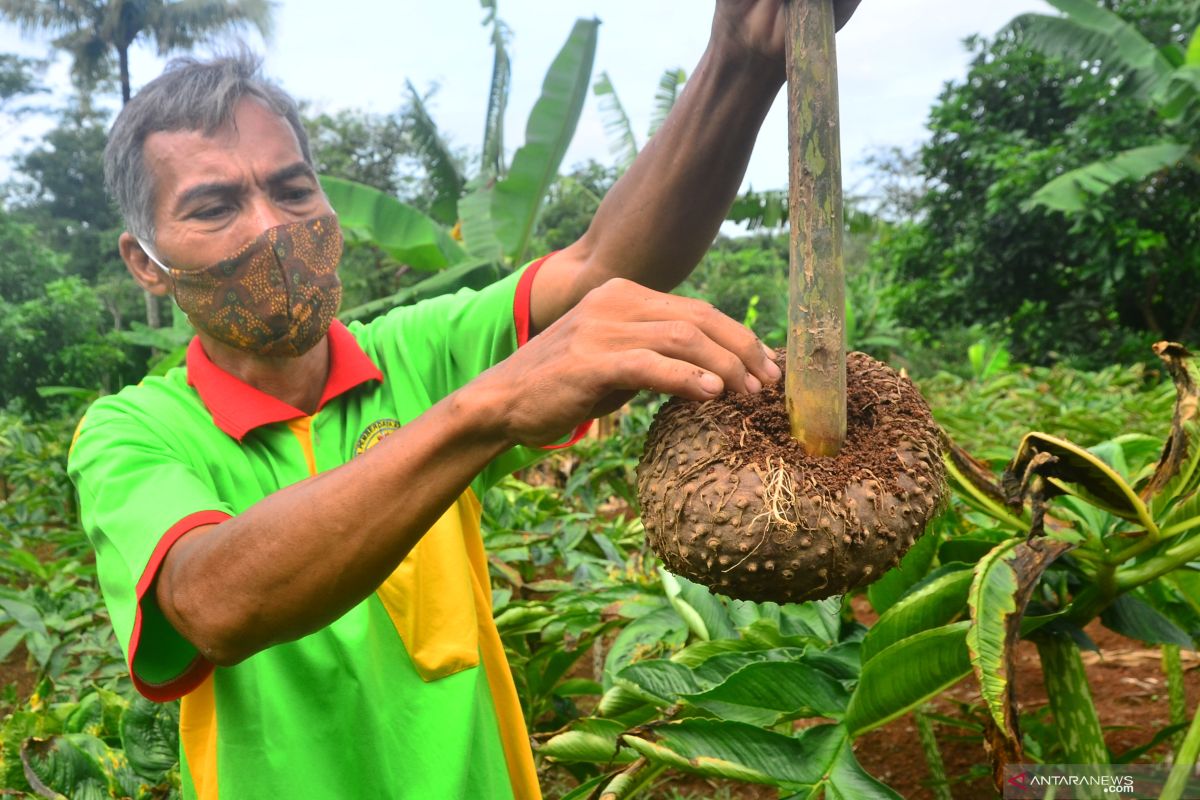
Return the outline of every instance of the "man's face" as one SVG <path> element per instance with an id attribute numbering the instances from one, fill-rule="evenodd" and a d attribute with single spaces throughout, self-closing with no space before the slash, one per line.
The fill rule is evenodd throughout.
<path id="1" fill-rule="evenodd" d="M 304 161 L 298 140 L 286 120 L 252 98 L 243 98 L 235 109 L 234 122 L 209 137 L 198 131 L 158 132 L 147 137 L 143 149 L 146 166 L 155 181 L 155 253 L 169 267 L 183 269 L 208 267 L 227 257 L 269 228 L 333 213 L 312 169 Z"/>

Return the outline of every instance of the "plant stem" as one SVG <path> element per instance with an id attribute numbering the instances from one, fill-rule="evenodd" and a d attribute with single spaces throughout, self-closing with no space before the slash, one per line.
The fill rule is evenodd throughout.
<path id="1" fill-rule="evenodd" d="M 600 796 L 600 800 L 624 800 L 649 787 L 668 767 L 664 764 L 657 764 L 650 766 L 646 758 L 641 757 L 609 782 Z"/>
<path id="2" fill-rule="evenodd" d="M 930 788 L 935 800 L 954 800 L 950 791 L 944 764 L 937 741 L 932 722 L 924 712 L 928 706 L 913 710 L 913 714 L 922 748 L 931 775 Z"/>
<path id="3" fill-rule="evenodd" d="M 1186 694 L 1179 645 L 1167 644 L 1163 646 L 1162 655 L 1163 670 L 1167 679 L 1169 699 L 1169 716 L 1171 725 L 1182 723 L 1186 720 Z M 1183 739 L 1183 733 L 1177 733 L 1172 738 L 1172 746 L 1177 755 Z"/>
<path id="4" fill-rule="evenodd" d="M 1119 592 L 1127 591 L 1154 580 L 1195 559 L 1200 556 L 1200 533 L 1176 542 L 1159 554 L 1138 565 L 1118 570 L 1116 578 L 1116 585 Z"/>
<path id="5" fill-rule="evenodd" d="M 1179 800 L 1182 796 L 1184 790 L 1189 787 L 1189 779 L 1196 765 L 1197 759 L 1200 754 L 1200 707 L 1193 718 L 1168 777 L 1166 784 L 1160 796 L 1160 800 Z"/>
<path id="6" fill-rule="evenodd" d="M 1063 763 L 1098 765 L 1109 763 L 1109 756 L 1077 645 L 1069 636 L 1054 634 L 1040 634 L 1034 638 L 1041 661 L 1044 683 L 1063 751 Z"/>
<path id="7" fill-rule="evenodd" d="M 791 433 L 811 456 L 830 456 L 838 454 L 846 436 L 845 284 L 842 257 L 843 218 L 838 110 L 838 91 L 833 0 L 791 0 L 786 4 L 790 163 L 789 216 L 791 224 L 786 394 Z"/>

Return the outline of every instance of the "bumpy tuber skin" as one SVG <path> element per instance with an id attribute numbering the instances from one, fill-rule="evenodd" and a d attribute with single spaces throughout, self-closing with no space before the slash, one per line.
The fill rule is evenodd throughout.
<path id="1" fill-rule="evenodd" d="M 938 429 L 923 398 L 908 379 L 862 353 L 848 355 L 848 433 L 838 457 L 809 457 L 791 435 L 781 388 L 774 386 L 757 396 L 729 395 L 703 403 L 675 400 L 663 407 L 652 426 L 638 471 L 638 486 L 643 520 L 651 546 L 671 571 L 735 598 L 760 601 L 797 602 L 840 594 L 875 580 L 898 562 L 942 505 L 944 477 Z"/>

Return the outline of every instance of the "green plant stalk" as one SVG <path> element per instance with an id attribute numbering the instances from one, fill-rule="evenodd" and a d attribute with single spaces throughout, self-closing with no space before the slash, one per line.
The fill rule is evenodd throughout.
<path id="1" fill-rule="evenodd" d="M 1162 538 L 1168 538 L 1177 535 L 1191 528 L 1200 527 L 1200 516 L 1196 516 L 1176 523 L 1162 530 Z"/>
<path id="2" fill-rule="evenodd" d="M 668 767 L 664 764 L 656 764 L 651 766 L 645 757 L 641 757 L 609 782 L 600 796 L 600 800 L 624 800 L 648 788 Z"/>
<path id="3" fill-rule="evenodd" d="M 1198 708 L 1180 748 L 1163 790 L 1160 796 L 1160 800 L 1179 800 L 1188 784 L 1188 780 L 1200 755 L 1200 708 Z"/>
<path id="4" fill-rule="evenodd" d="M 1071 603 L 1067 617 L 1071 621 L 1082 627 L 1092 620 L 1108 607 L 1122 590 L 1119 586 L 1116 566 L 1101 563 L 1092 577 L 1092 582 L 1079 592 Z"/>
<path id="5" fill-rule="evenodd" d="M 1109 563 L 1101 564 L 1092 584 L 1079 593 L 1072 603 L 1069 619 L 1081 625 L 1086 624 L 1111 603 L 1118 595 L 1148 583 L 1169 573 L 1200 556 L 1200 531 L 1195 535 L 1176 542 L 1161 553 L 1140 564 L 1123 568 L 1116 564 Z M 1155 537 L 1152 542 L 1148 532 L 1146 544 L 1140 542 L 1119 554 L 1123 561 L 1146 550 L 1166 536 Z"/>
<path id="6" fill-rule="evenodd" d="M 1168 644 L 1163 646 L 1162 655 L 1163 670 L 1167 680 L 1169 699 L 1170 724 L 1178 724 L 1186 721 L 1186 696 L 1183 671 L 1179 645 Z M 1178 755 L 1183 739 L 1184 734 L 1178 733 L 1171 739 L 1173 748 Z"/>
<path id="7" fill-rule="evenodd" d="M 1109 756 L 1077 645 L 1068 636 L 1054 635 L 1038 635 L 1035 641 L 1041 661 L 1044 683 L 1064 754 L 1064 763 L 1100 765 L 1109 763 Z"/>
<path id="8" fill-rule="evenodd" d="M 1156 530 L 1147 530 L 1146 534 L 1137 541 L 1127 547 L 1114 552 L 1110 551 L 1107 559 L 1108 563 L 1119 565 L 1125 563 L 1159 544 L 1163 539 L 1168 538 L 1166 534 Z"/>
<path id="9" fill-rule="evenodd" d="M 1118 570 L 1115 581 L 1118 592 L 1123 592 L 1154 580 L 1195 559 L 1200 557 L 1200 533 L 1177 542 L 1163 552 L 1138 565 Z"/>
<path id="10" fill-rule="evenodd" d="M 1014 515 L 994 501 L 981 491 L 965 477 L 954 463 L 951 455 L 947 454 L 942 458 L 948 473 L 955 478 L 955 487 L 959 492 L 968 494 L 986 509 L 988 514 L 1010 526 L 1016 531 L 1027 531 L 1029 527 L 1029 522 Z"/>
<path id="11" fill-rule="evenodd" d="M 924 712 L 926 707 L 914 710 L 913 714 L 922 748 L 931 775 L 930 788 L 935 800 L 954 800 L 950 791 L 944 764 L 937 741 L 932 722 Z"/>
<path id="12" fill-rule="evenodd" d="M 789 315 L 785 396 L 792 434 L 811 456 L 834 456 L 840 451 L 846 436 L 845 284 L 842 249 L 843 212 L 838 114 L 838 91 L 833 0 L 792 0 L 785 5 L 788 90 L 790 186 L 789 197 L 790 240 Z"/>

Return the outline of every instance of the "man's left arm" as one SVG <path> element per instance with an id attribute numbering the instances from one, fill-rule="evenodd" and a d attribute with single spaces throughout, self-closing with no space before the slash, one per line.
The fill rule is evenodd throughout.
<path id="1" fill-rule="evenodd" d="M 742 181 L 760 127 L 785 79 L 783 0 L 718 0 L 708 47 L 667 120 L 605 197 L 584 237 L 547 260 L 533 285 L 531 308 L 534 330 L 543 330 L 581 300 L 586 293 L 613 278 L 626 278 L 658 291 L 670 291 L 687 277 L 715 238 Z M 860 0 L 837 0 L 838 25 L 845 24 Z"/>

